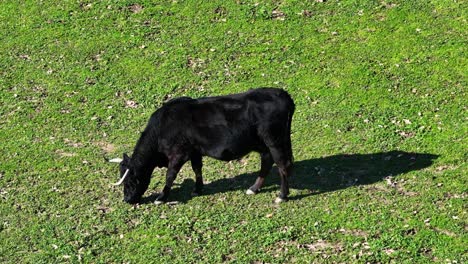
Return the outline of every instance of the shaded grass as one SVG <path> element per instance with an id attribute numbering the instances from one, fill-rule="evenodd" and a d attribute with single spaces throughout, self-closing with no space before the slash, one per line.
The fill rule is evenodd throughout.
<path id="1" fill-rule="evenodd" d="M 3 158 L 0 164 L 0 259 L 4 262 L 144 262 L 315 262 L 426 262 L 466 261 L 466 134 L 466 4 L 452 1 L 282 1 L 260 2 L 249 1 L 200 3 L 193 1 L 99 1 L 25 2 L 3 1 L 0 10 L 0 116 L 0 136 Z M 122 203 L 122 190 L 109 188 L 109 183 L 115 181 L 117 168 L 104 160 L 131 150 L 148 117 L 164 100 L 183 95 L 195 97 L 239 92 L 258 86 L 284 87 L 293 97 L 297 106 L 292 131 L 296 167 L 290 202 L 278 206 L 271 203 L 278 191 L 276 171 L 269 176 L 266 188 L 253 198 L 243 192 L 254 180 L 259 161 L 254 153 L 237 162 L 226 163 L 205 159 L 204 174 L 208 182 L 206 195 L 194 198 L 188 196 L 193 184 L 193 173 L 186 167 L 180 174 L 171 200 L 180 203 L 156 207 L 149 203 L 134 208 Z M 164 171 L 157 170 L 147 195 L 149 199 L 162 188 Z"/>

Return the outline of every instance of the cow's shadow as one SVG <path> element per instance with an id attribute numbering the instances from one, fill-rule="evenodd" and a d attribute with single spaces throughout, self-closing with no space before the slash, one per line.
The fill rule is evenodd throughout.
<path id="1" fill-rule="evenodd" d="M 371 184 L 380 181 L 389 176 L 397 176 L 401 174 L 422 169 L 431 166 L 433 161 L 439 157 L 433 154 L 413 153 L 398 151 L 387 152 L 368 154 L 342 154 L 299 161 L 295 162 L 292 176 L 290 179 L 290 188 L 300 190 L 299 194 L 289 196 L 291 200 L 301 199 L 308 196 L 347 188 L 351 186 Z M 208 183 L 204 185 L 203 195 L 207 195 L 242 190 L 247 190 L 254 182 L 259 172 L 241 174 L 231 178 L 223 178 Z M 185 179 L 181 184 L 175 185 L 168 200 L 184 203 L 191 199 L 191 192 L 194 186 L 194 180 L 190 179 Z M 275 166 L 266 178 L 262 192 L 275 192 L 279 193 L 279 175 Z M 157 192 L 143 199 L 143 203 L 153 202 L 157 196 Z"/>

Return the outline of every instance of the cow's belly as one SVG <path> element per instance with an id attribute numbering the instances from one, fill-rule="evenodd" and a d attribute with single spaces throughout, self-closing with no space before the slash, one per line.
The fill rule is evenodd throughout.
<path id="1" fill-rule="evenodd" d="M 202 155 L 211 157 L 220 160 L 228 161 L 238 159 L 253 151 L 261 151 L 263 143 L 258 138 L 247 131 L 226 131 L 213 130 L 203 134 L 207 136 L 203 140 L 199 141 L 199 149 Z"/>
<path id="2" fill-rule="evenodd" d="M 237 159 L 241 158 L 253 150 L 251 149 L 245 149 L 239 150 L 241 149 L 225 148 L 212 148 L 202 154 L 219 160 L 228 161 Z"/>

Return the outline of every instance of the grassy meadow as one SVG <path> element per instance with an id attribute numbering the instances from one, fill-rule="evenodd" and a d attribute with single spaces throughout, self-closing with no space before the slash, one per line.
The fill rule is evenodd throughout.
<path id="1" fill-rule="evenodd" d="M 419 1 L 380 0 L 376 1 L 343 0 L 271 1 L 151 1 L 147 0 L 59 1 L 0 1 L 0 251 L 0 262 L 7 263 L 423 263 L 468 263 L 467 167 L 468 140 L 467 85 L 468 4 L 464 1 L 441 0 Z M 194 184 L 194 175 L 188 163 L 178 176 L 169 203 L 157 206 L 151 202 L 164 185 L 165 169 L 156 169 L 143 203 L 133 207 L 124 203 L 122 188 L 110 185 L 118 180 L 118 166 L 106 160 L 131 152 L 150 115 L 168 99 L 183 96 L 199 97 L 235 93 L 264 86 L 285 88 L 297 103 L 291 131 L 296 168 L 291 181 L 290 201 L 278 205 L 272 202 L 279 192 L 279 178 L 276 168 L 272 170 L 262 191 L 253 197 L 244 193 L 254 181 L 260 166 L 259 154 L 252 153 L 240 160 L 227 163 L 204 157 L 205 193 L 198 197 L 189 196 Z"/>

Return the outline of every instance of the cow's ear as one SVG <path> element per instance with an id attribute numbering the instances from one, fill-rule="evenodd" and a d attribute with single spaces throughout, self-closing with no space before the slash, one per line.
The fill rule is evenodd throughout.
<path id="1" fill-rule="evenodd" d="M 130 161 L 130 157 L 125 153 L 123 153 L 123 159 L 124 163 L 129 163 Z"/>

